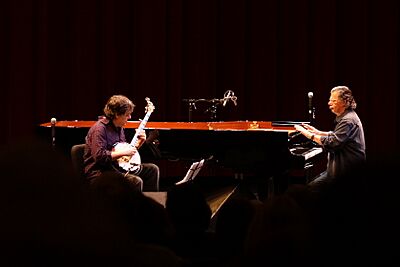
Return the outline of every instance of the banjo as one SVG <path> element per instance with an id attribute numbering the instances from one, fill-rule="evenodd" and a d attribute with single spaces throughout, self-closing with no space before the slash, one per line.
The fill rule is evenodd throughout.
<path id="1" fill-rule="evenodd" d="M 130 143 L 124 142 L 119 142 L 114 145 L 113 150 L 116 151 L 124 149 L 127 146 L 135 146 L 138 140 L 139 135 L 144 129 L 149 118 L 151 114 L 155 108 L 153 104 L 147 96 L 145 99 L 147 101 L 146 112 L 145 116 L 138 127 L 134 136 Z M 140 170 L 141 158 L 138 150 L 134 155 L 130 156 L 123 156 L 117 159 L 118 167 L 124 171 L 129 172 L 137 172 Z"/>

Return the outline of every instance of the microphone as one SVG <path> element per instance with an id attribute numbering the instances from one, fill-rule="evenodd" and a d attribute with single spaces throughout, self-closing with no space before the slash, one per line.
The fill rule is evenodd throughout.
<path id="1" fill-rule="evenodd" d="M 55 130 L 56 118 L 51 118 L 51 130 L 52 142 L 52 146 L 55 147 Z"/>
<path id="2" fill-rule="evenodd" d="M 236 96 L 232 96 L 231 100 L 232 100 L 235 106 L 237 106 L 237 97 Z"/>
<path id="3" fill-rule="evenodd" d="M 227 102 L 230 98 L 232 92 L 233 91 L 229 90 L 225 92 L 223 100 L 223 107 L 225 107 Z"/>
<path id="4" fill-rule="evenodd" d="M 309 102 L 308 100 L 309 109 L 309 113 L 313 112 L 312 111 L 312 104 L 313 92 L 308 92 L 308 96 Z"/>
<path id="5" fill-rule="evenodd" d="M 223 103 L 223 107 L 225 107 L 228 100 L 232 99 L 234 96 L 234 92 L 231 90 L 227 90 L 224 94 Z"/>

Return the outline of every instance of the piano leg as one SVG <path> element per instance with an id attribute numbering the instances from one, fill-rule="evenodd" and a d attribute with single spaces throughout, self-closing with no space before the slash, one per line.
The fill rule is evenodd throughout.
<path id="1" fill-rule="evenodd" d="M 237 192 L 244 197 L 261 201 L 264 201 L 269 198 L 273 196 L 275 193 L 276 186 L 273 177 L 268 177 L 257 175 L 245 175 L 242 173 L 235 173 L 235 180 L 238 179 L 239 183 Z"/>

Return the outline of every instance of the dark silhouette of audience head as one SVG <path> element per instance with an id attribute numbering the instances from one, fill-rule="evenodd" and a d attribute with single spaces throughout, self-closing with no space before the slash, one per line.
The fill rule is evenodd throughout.
<path id="1" fill-rule="evenodd" d="M 173 233 L 173 228 L 170 222 L 165 209 L 163 205 L 151 198 L 146 196 L 141 192 L 136 190 L 125 178 L 114 171 L 104 172 L 90 187 L 100 200 L 110 206 L 112 210 L 116 211 L 120 219 L 128 223 L 129 231 L 136 242 L 161 245 L 169 245 L 171 241 Z"/>
<path id="2" fill-rule="evenodd" d="M 264 262 L 268 266 L 292 266 L 297 265 L 304 266 L 308 261 L 307 257 L 311 243 L 308 226 L 305 219 L 303 210 L 299 206 L 292 198 L 286 195 L 278 195 L 270 198 L 264 202 L 264 209 L 262 219 L 255 223 L 249 230 L 249 235 L 246 241 L 245 249 L 241 264 L 244 266 L 250 266 L 255 265 L 260 262 Z"/>
<path id="3" fill-rule="evenodd" d="M 257 217 L 262 215 L 263 205 L 262 201 L 253 200 L 243 197 L 231 197 L 224 203 L 217 213 L 215 231 L 219 257 L 221 264 L 231 264 L 236 258 L 242 256 L 245 243 L 249 233 L 249 230 L 257 219 Z"/>
<path id="4" fill-rule="evenodd" d="M 166 209 L 170 218 L 178 233 L 196 233 L 194 232 L 202 233 L 208 229 L 212 213 L 210 208 L 203 194 L 197 186 L 193 183 L 184 183 L 174 187 L 167 192 Z"/>
<path id="5" fill-rule="evenodd" d="M 213 234 L 207 231 L 209 227 L 212 213 L 206 199 L 200 189 L 193 183 L 183 183 L 172 188 L 167 192 L 166 209 L 170 219 L 175 229 L 175 237 L 172 247 L 178 256 L 182 257 L 189 266 L 209 266 L 215 263 L 213 240 Z"/>

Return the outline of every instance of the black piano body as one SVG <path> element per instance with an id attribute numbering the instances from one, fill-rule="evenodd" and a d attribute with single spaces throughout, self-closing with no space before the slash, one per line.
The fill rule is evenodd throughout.
<path id="1" fill-rule="evenodd" d="M 288 140 L 287 133 L 274 131 L 221 130 L 214 131 L 206 130 L 158 130 L 159 134 L 159 148 L 163 157 L 172 160 L 195 161 L 202 159 L 210 159 L 220 167 L 230 169 L 239 174 L 250 174 L 263 172 L 267 175 L 272 175 L 283 171 L 288 168 L 289 159 Z"/>

